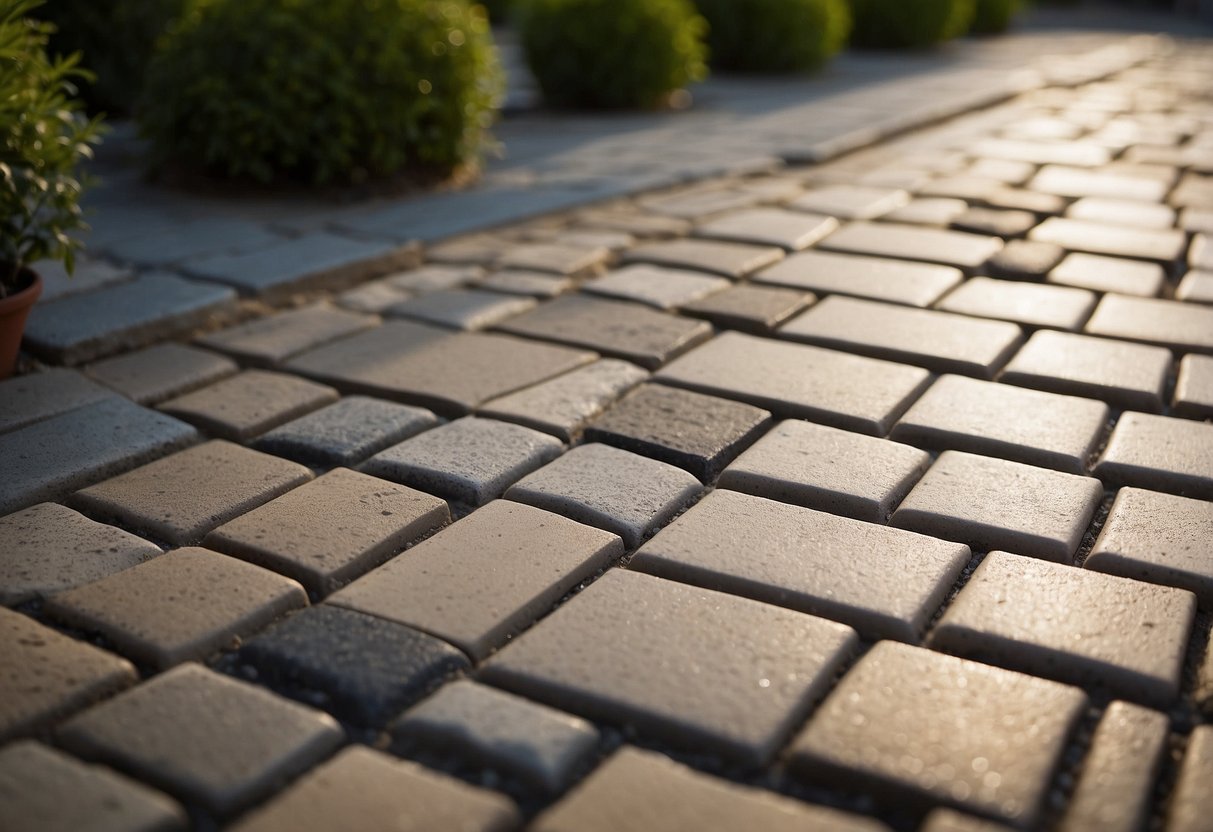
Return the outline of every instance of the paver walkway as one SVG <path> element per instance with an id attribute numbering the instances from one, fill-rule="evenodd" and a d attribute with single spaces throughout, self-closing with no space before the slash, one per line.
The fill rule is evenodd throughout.
<path id="1" fill-rule="evenodd" d="M 782 165 L 592 206 L 425 247 L 375 242 L 343 259 L 309 263 L 271 245 L 178 264 L 191 278 L 150 275 L 113 285 L 140 301 L 116 331 L 92 292 L 66 297 L 33 319 L 28 346 L 56 367 L 0 385 L 0 830 L 684 830 L 1210 830 L 1213 825 L 1213 299 L 1205 289 L 1213 276 L 1213 45 L 1123 39 L 1104 53 L 1103 79 L 1049 86 L 817 166 Z M 235 230 L 217 223 L 191 234 L 143 237 L 149 263 L 160 244 L 203 252 Z"/>

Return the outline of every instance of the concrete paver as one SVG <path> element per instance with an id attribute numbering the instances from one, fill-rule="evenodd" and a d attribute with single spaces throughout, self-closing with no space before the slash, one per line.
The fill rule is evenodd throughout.
<path id="1" fill-rule="evenodd" d="M 401 301 L 386 308 L 383 313 L 392 317 L 406 318 L 449 328 L 468 331 L 485 329 L 532 308 L 537 304 L 533 298 L 507 295 L 476 289 L 443 289 L 429 292 Z"/>
<path id="2" fill-rule="evenodd" d="M 1003 247 L 1003 241 L 995 237 L 888 223 L 855 222 L 843 227 L 823 240 L 818 246 L 828 250 L 942 264 L 968 270 L 975 270 Z"/>
<path id="3" fill-rule="evenodd" d="M 1187 418 L 1206 419 L 1213 415 L 1213 356 L 1187 355 L 1181 361 L 1174 396 L 1173 406 L 1175 415 Z"/>
<path id="4" fill-rule="evenodd" d="M 1088 318 L 1096 303 L 1096 296 L 1089 291 L 1069 287 L 1032 284 L 980 277 L 976 277 L 960 285 L 936 305 L 939 309 L 971 316 L 1006 320 L 1032 327 L 1047 327 L 1077 331 Z"/>
<path id="5" fill-rule="evenodd" d="M 174 343 L 164 343 L 87 365 L 83 369 L 87 375 L 139 404 L 152 406 L 178 395 L 206 386 L 237 373 L 239 368 L 233 360 L 209 351 Z"/>
<path id="6" fill-rule="evenodd" d="M 816 297 L 810 293 L 787 289 L 740 284 L 682 306 L 681 310 L 683 314 L 706 319 L 719 329 L 735 329 L 754 334 L 768 334 L 816 301 Z"/>
<path id="7" fill-rule="evenodd" d="M 1118 421 L 1104 451 L 1095 467 L 1095 474 L 1113 485 L 1130 485 L 1208 500 L 1213 498 L 1213 425 L 1151 414 L 1125 412 Z"/>
<path id="8" fill-rule="evenodd" d="M 1206 825 L 1213 807 L 1213 793 L 1206 787 L 1213 774 L 1213 726 L 1205 725 L 1197 728 L 1191 734 L 1167 813 L 1167 832 L 1196 832 Z"/>
<path id="9" fill-rule="evenodd" d="M 906 262 L 888 259 L 811 250 L 792 255 L 783 261 L 753 276 L 754 282 L 807 290 L 822 294 L 842 294 L 926 308 L 960 282 L 963 276 L 958 269 L 946 266 Z"/>
<path id="10" fill-rule="evenodd" d="M 701 223 L 695 229 L 696 236 L 757 245 L 774 245 L 789 251 L 797 251 L 807 248 L 838 228 L 838 221 L 831 216 L 770 208 L 755 208 L 724 215 Z"/>
<path id="11" fill-rule="evenodd" d="M 326 302 L 321 302 L 305 307 L 260 318 L 203 336 L 197 341 L 200 345 L 232 355 L 247 363 L 265 367 L 271 367 L 302 351 L 374 326 L 377 322 L 375 318 L 340 309 Z"/>
<path id="12" fill-rule="evenodd" d="M 799 211 L 808 212 L 830 216 L 845 220 L 870 220 L 906 205 L 910 200 L 910 195 L 906 190 L 848 185 L 836 185 L 813 189 L 790 203 L 789 207 Z"/>
<path id="13" fill-rule="evenodd" d="M 646 243 L 628 251 L 623 258 L 625 263 L 647 263 L 679 269 L 697 270 L 722 276 L 727 278 L 738 279 L 778 262 L 784 255 L 782 248 L 707 240 L 687 239 Z"/>
<path id="14" fill-rule="evenodd" d="M 363 396 L 347 396 L 333 404 L 289 422 L 262 435 L 255 443 L 256 449 L 314 466 L 352 466 L 363 461 L 372 455 L 436 425 L 438 421 L 434 414 L 427 410 Z"/>
<path id="15" fill-rule="evenodd" d="M 675 269 L 638 264 L 626 267 L 585 283 L 583 289 L 589 293 L 617 299 L 635 301 L 668 311 L 702 299 L 729 288 L 732 284 L 728 279 L 682 269 Z"/>
<path id="16" fill-rule="evenodd" d="M 1064 249 L 1051 243 L 1016 239 L 1008 241 L 1005 247 L 986 262 L 985 270 L 993 277 L 1021 280 L 1042 281 L 1068 256 Z"/>
<path id="17" fill-rule="evenodd" d="M 1084 331 L 1095 335 L 1156 344 L 1181 352 L 1213 353 L 1213 308 L 1169 300 L 1128 297 L 1110 293 L 1104 296 L 1086 326 Z"/>
<path id="18" fill-rule="evenodd" d="M 84 406 L 102 401 L 112 396 L 109 390 L 76 371 L 64 369 L 50 369 L 43 372 L 13 378 L 0 382 L 0 433 L 5 433 Z"/>
<path id="19" fill-rule="evenodd" d="M 1147 260 L 1165 264 L 1180 260 L 1188 242 L 1181 231 L 1169 230 L 1130 228 L 1116 225 L 1064 218 L 1050 218 L 1030 232 L 1029 239 L 1058 244 L 1071 251 Z"/>
<path id="20" fill-rule="evenodd" d="M 1051 283 L 1078 287 L 1098 291 L 1146 297 L 1157 297 L 1165 284 L 1165 270 L 1157 264 L 1092 254 L 1071 253 L 1048 273 L 1047 280 Z"/>
<path id="21" fill-rule="evenodd" d="M 218 437 L 234 441 L 248 440 L 337 400 L 339 395 L 333 388 L 287 374 L 261 370 L 248 370 L 208 386 L 168 400 L 159 405 L 160 410 L 189 422 Z"/>

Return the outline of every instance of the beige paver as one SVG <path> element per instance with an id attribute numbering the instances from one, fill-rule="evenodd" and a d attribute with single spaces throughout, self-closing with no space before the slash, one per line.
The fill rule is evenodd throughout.
<path id="1" fill-rule="evenodd" d="M 1213 353 L 1213 308 L 1178 301 L 1129 297 L 1116 294 L 1106 294 L 1085 326 L 1085 331 L 1091 334 L 1156 344 L 1184 352 Z"/>
<path id="2" fill-rule="evenodd" d="M 737 279 L 778 262 L 784 255 L 783 249 L 772 246 L 760 246 L 710 240 L 683 239 L 648 243 L 629 250 L 622 258 L 624 263 L 650 263 L 673 268 L 695 270 Z"/>
<path id="3" fill-rule="evenodd" d="M 1213 498 L 1213 424 L 1127 411 L 1119 419 L 1108 443 L 1095 468 L 1096 474 L 1110 484 L 1135 486 L 1208 500 Z"/>
<path id="4" fill-rule="evenodd" d="M 293 355 L 320 344 L 364 330 L 377 324 L 377 318 L 337 308 L 327 302 L 319 302 L 308 306 L 260 318 L 203 336 L 197 342 L 203 345 L 239 357 L 246 362 L 263 366 L 273 366 Z"/>
<path id="5" fill-rule="evenodd" d="M 1160 294 L 1166 280 L 1165 270 L 1159 264 L 1093 254 L 1071 253 L 1058 265 L 1048 273 L 1047 282 L 1101 291 L 1146 297 L 1154 297 Z"/>
<path id="6" fill-rule="evenodd" d="M 1065 197 L 1094 197 L 1107 199 L 1134 200 L 1148 204 L 1160 202 L 1170 188 L 1170 183 L 1151 179 L 1063 166 L 1047 165 L 1041 169 L 1028 185 L 1032 189 Z M 1106 218 L 1091 216 L 1075 216 L 1079 219 L 1107 222 Z M 1166 223 L 1162 228 L 1169 228 L 1172 223 Z M 1074 216 L 1072 211 L 1066 215 Z"/>
<path id="7" fill-rule="evenodd" d="M 931 812 L 924 821 L 918 832 L 1006 832 L 1010 827 L 997 822 L 979 818 L 950 809 L 940 808 Z"/>
<path id="8" fill-rule="evenodd" d="M 91 364 L 83 369 L 86 374 L 140 404 L 152 405 L 235 374 L 240 367 L 231 359 L 208 351 L 174 343 L 164 343 Z"/>
<path id="9" fill-rule="evenodd" d="M 676 269 L 640 264 L 622 268 L 583 284 L 583 291 L 618 299 L 635 301 L 664 310 L 671 310 L 709 296 L 730 287 L 732 283 L 727 279 L 685 269 Z"/>
<path id="10" fill-rule="evenodd" d="M 1194 271 L 1187 272 L 1175 291 L 1176 299 L 1192 303 L 1213 304 L 1213 270 Z"/>
<path id="11" fill-rule="evenodd" d="M 748 284 L 737 284 L 723 291 L 686 305 L 681 308 L 681 314 L 707 319 L 720 329 L 735 329 L 754 334 L 768 334 L 816 301 L 816 295 L 796 290 Z"/>
<path id="12" fill-rule="evenodd" d="M 1081 289 L 1063 286 L 1041 285 L 981 277 L 975 277 L 963 283 L 936 305 L 939 309 L 966 315 L 1012 321 L 1029 326 L 1076 330 L 1087 320 L 1095 306 L 1096 296 L 1091 292 Z"/>
<path id="13" fill-rule="evenodd" d="M 564 243 L 533 243 L 507 247 L 496 260 L 496 266 L 550 272 L 555 274 L 577 276 L 595 273 L 603 269 L 612 257 L 610 250 L 601 246 Z"/>
<path id="14" fill-rule="evenodd" d="M 963 279 L 963 273 L 958 269 L 945 266 L 811 250 L 791 255 L 783 261 L 754 275 L 752 279 L 756 283 L 790 287 L 825 294 L 839 294 L 861 297 L 919 307 L 928 307 Z"/>
<path id="15" fill-rule="evenodd" d="M 1107 149 L 1091 142 L 1049 141 L 1034 141 L 990 138 L 979 141 L 970 148 L 971 153 L 980 158 L 990 158 L 1029 162 L 1035 164 L 1055 164 L 1079 167 L 1099 167 L 1111 161 L 1111 155 Z"/>
<path id="16" fill-rule="evenodd" d="M 866 220 L 878 217 L 892 210 L 907 205 L 911 198 L 906 190 L 844 184 L 812 189 L 788 205 L 795 210 L 836 217 L 848 220 Z"/>
<path id="17" fill-rule="evenodd" d="M 1003 241 L 996 237 L 889 223 L 856 222 L 844 226 L 818 243 L 819 247 L 829 250 L 942 264 L 970 270 L 976 269 L 1003 247 Z"/>
<path id="18" fill-rule="evenodd" d="M 1119 198 L 1095 197 L 1083 197 L 1067 209 L 1066 216 L 1070 218 L 1111 224 L 1161 229 L 1168 229 L 1174 227 L 1176 220 L 1176 212 L 1171 207 L 1153 202 Z"/>
<path id="19" fill-rule="evenodd" d="M 1208 822 L 1213 813 L 1213 791 L 1207 787 L 1213 779 L 1213 726 L 1204 725 L 1194 729 L 1190 736 L 1177 781 L 1167 809 L 1166 832 L 1200 832 L 1208 827 Z"/>
<path id="20" fill-rule="evenodd" d="M 286 374 L 257 370 L 251 370 L 161 403 L 159 409 L 190 422 L 219 437 L 235 441 L 247 440 L 336 401 L 340 397 L 333 388 Z"/>
<path id="21" fill-rule="evenodd" d="M 1181 360 L 1173 405 L 1175 415 L 1187 418 L 1206 419 L 1213 416 L 1213 356 L 1187 355 Z"/>
<path id="22" fill-rule="evenodd" d="M 392 317 L 407 318 L 439 326 L 468 331 L 484 329 L 532 308 L 538 303 L 534 298 L 483 290 L 479 288 L 456 288 L 437 290 L 401 300 L 384 310 L 384 314 Z"/>
<path id="23" fill-rule="evenodd" d="M 770 208 L 755 208 L 717 217 L 700 224 L 694 233 L 701 237 L 760 245 L 774 245 L 789 251 L 797 251 L 807 248 L 838 228 L 838 221 L 831 216 Z"/>
<path id="24" fill-rule="evenodd" d="M 1047 220 L 1030 232 L 1029 239 L 1055 243 L 1073 251 L 1170 263 L 1179 259 L 1186 247 L 1187 241 L 1182 231 L 1173 229 L 1163 230 L 1131 227 L 1055 217 Z"/>

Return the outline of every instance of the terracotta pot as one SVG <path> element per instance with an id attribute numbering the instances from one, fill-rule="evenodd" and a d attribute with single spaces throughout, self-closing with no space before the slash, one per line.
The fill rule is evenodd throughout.
<path id="1" fill-rule="evenodd" d="M 0 379 L 8 378 L 14 371 L 26 319 L 31 309 L 41 294 L 43 285 L 40 276 L 27 269 L 21 272 L 29 282 L 24 288 L 0 300 Z"/>

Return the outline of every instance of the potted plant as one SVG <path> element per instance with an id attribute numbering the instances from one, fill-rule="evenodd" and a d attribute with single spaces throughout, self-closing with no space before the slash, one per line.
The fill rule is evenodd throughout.
<path id="1" fill-rule="evenodd" d="M 43 0 L 0 0 L 0 379 L 12 374 L 26 316 L 41 292 L 41 281 L 29 265 L 44 258 L 62 260 L 70 274 L 78 241 L 69 234 L 85 227 L 79 203 L 83 185 L 77 172 L 78 162 L 91 155 L 91 145 L 100 140 L 100 121 L 86 118 L 73 98 L 73 79 L 84 75 L 76 66 L 77 57 L 49 59 L 45 50 L 51 27 L 28 16 Z"/>

